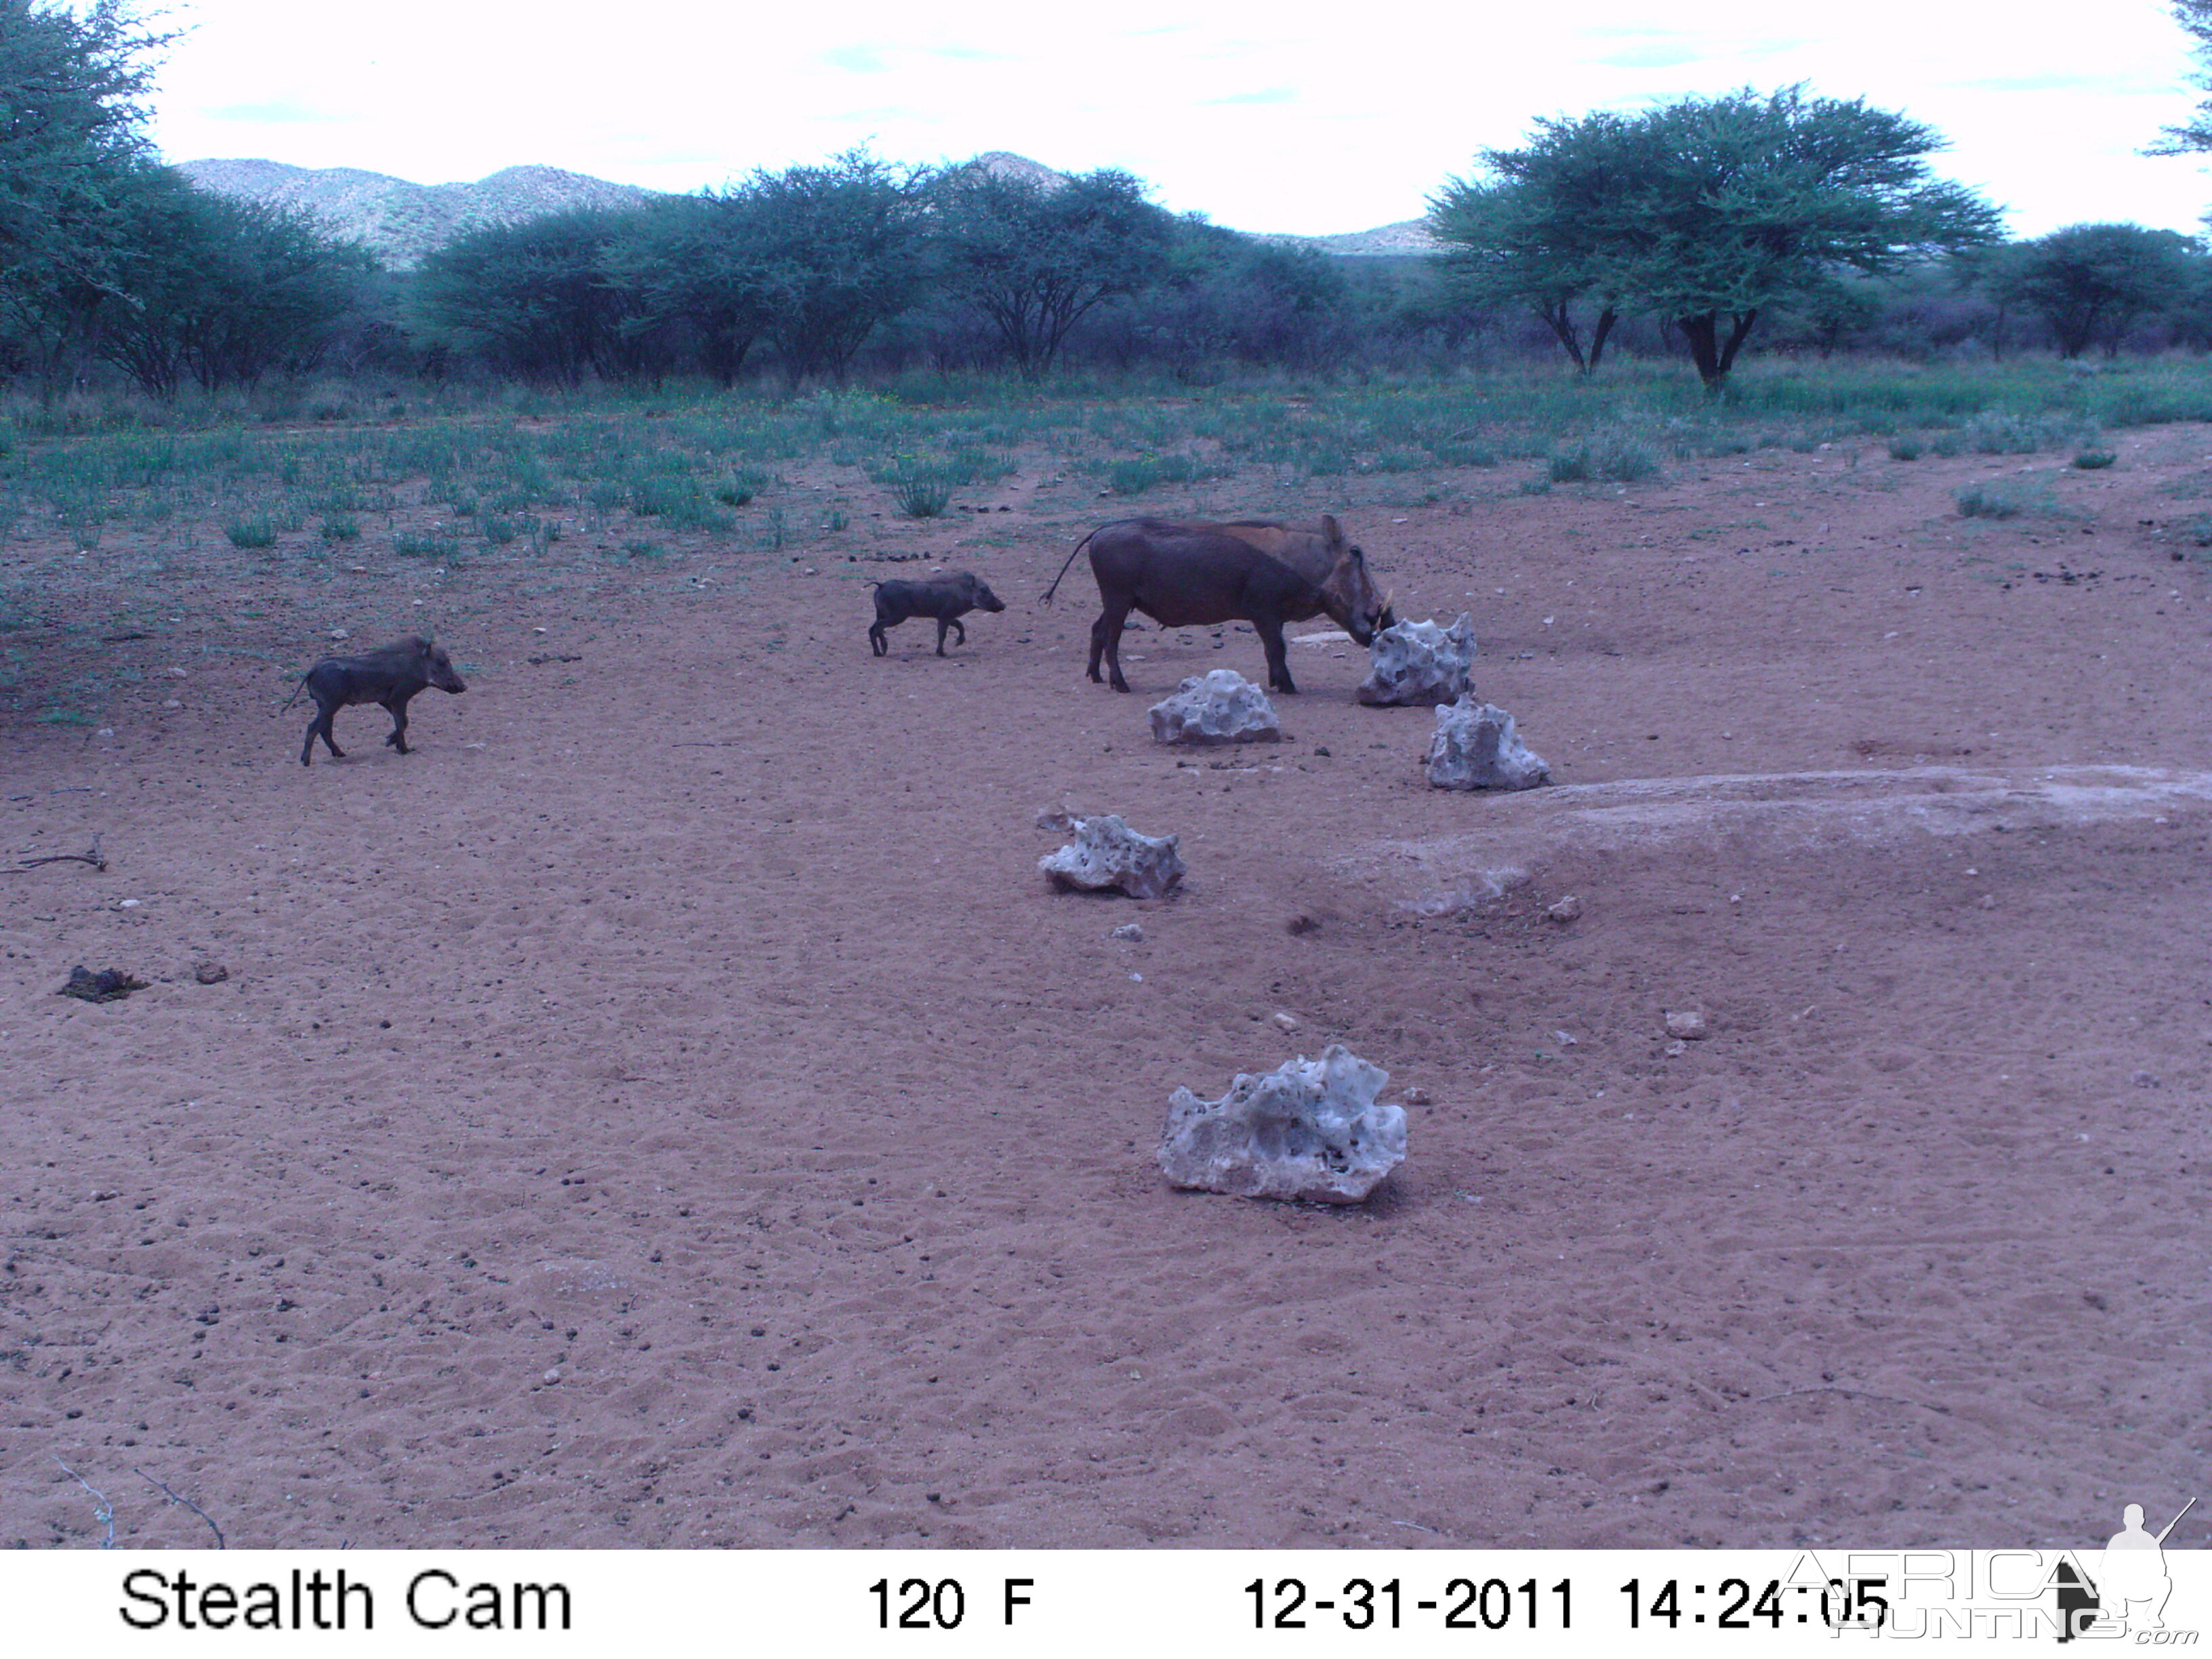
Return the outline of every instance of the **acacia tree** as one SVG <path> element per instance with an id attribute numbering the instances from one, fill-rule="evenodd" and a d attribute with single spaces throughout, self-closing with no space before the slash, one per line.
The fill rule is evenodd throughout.
<path id="1" fill-rule="evenodd" d="M 1054 183 L 1000 175 L 974 163 L 940 177 L 931 191 L 933 241 L 947 287 L 988 320 L 1024 378 L 1035 380 L 1048 373 L 1070 330 L 1102 301 L 1141 291 L 1166 270 L 1173 221 L 1145 200 L 1142 182 L 1126 172 L 1106 168 Z"/>
<path id="2" fill-rule="evenodd" d="M 688 330 L 705 372 L 725 387 L 734 383 L 750 351 L 773 318 L 765 227 L 757 200 L 743 190 L 659 199 L 630 217 L 601 256 L 606 281 L 629 293 L 636 309 L 626 326 L 633 335 L 674 326 Z"/>
<path id="3" fill-rule="evenodd" d="M 922 277 L 921 204 L 929 175 L 921 169 L 901 171 L 860 148 L 839 155 L 823 165 L 757 173 L 743 191 L 756 223 L 768 318 L 764 329 L 781 360 L 787 383 L 795 388 L 807 375 L 826 372 L 841 381 L 871 331 L 911 304 Z"/>
<path id="4" fill-rule="evenodd" d="M 606 281 L 603 258 L 626 223 L 624 215 L 586 208 L 468 233 L 427 256 L 417 279 L 417 299 L 428 319 L 501 369 L 528 380 L 574 386 L 591 373 L 612 375 L 621 368 L 623 325 L 635 308 L 628 293 Z"/>
<path id="5" fill-rule="evenodd" d="M 1446 261 L 1449 276 L 1462 298 L 1479 305 L 1529 304 L 1544 318 L 1581 374 L 1595 370 L 1620 311 L 1597 234 L 1604 208 L 1620 184 L 1632 140 L 1624 117 L 1598 113 L 1577 122 L 1539 121 L 1536 138 L 1523 150 L 1483 152 L 1488 179 L 1452 179 L 1429 202 L 1431 233 L 1453 251 Z M 1595 303 L 1587 351 L 1576 306 Z"/>
<path id="6" fill-rule="evenodd" d="M 51 380 L 74 349 L 83 343 L 101 307 L 123 294 L 129 258 L 128 209 L 151 158 L 141 101 L 155 72 L 150 59 L 176 37 L 145 27 L 126 0 L 97 0 L 78 9 L 45 0 L 0 0 L 0 331 L 18 362 L 37 356 Z"/>
<path id="7" fill-rule="evenodd" d="M 2116 356 L 2128 331 L 2145 316 L 2176 306 L 2192 295 L 2197 287 L 2197 245 L 2178 234 L 2123 222 L 2069 226 L 2019 246 L 2015 257 L 1998 268 L 2004 298 L 2016 301 L 2043 316 L 2058 339 L 2062 358 L 2077 358 L 2091 343 L 2101 343 L 2107 356 Z"/>
<path id="8" fill-rule="evenodd" d="M 2195 43 L 2192 50 L 2198 61 L 2195 79 L 2199 88 L 2212 93 L 2212 0 L 2172 0 L 2172 15 Z M 2159 138 L 2146 152 L 2152 155 L 2176 155 L 2212 150 L 2212 98 L 2206 99 L 2186 122 L 2162 129 Z"/>
<path id="9" fill-rule="evenodd" d="M 1773 306 L 1821 293 L 1845 270 L 1875 274 L 1995 238 L 1997 211 L 1959 185 L 1931 178 L 1924 157 L 1943 143 L 1932 129 L 1856 100 L 1814 99 L 1797 85 L 1763 96 L 1748 88 L 1717 99 L 1693 98 L 1635 116 L 1605 114 L 1540 121 L 1536 141 L 1522 151 L 1486 153 L 1491 189 L 1504 200 L 1469 208 L 1469 227 L 1491 233 L 1465 251 L 1550 280 L 1550 289 L 1524 279 L 1523 294 L 1594 294 L 1603 303 L 1656 310 L 1680 330 L 1706 389 L 1718 392 L 1761 313 Z"/>

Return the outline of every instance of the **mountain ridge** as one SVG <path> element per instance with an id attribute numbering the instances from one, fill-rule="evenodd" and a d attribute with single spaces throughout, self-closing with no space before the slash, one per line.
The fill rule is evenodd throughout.
<path id="1" fill-rule="evenodd" d="M 435 248 L 470 231 L 579 209 L 629 210 L 663 193 L 534 163 L 508 167 L 474 181 L 425 185 L 356 167 L 306 168 L 260 158 L 207 158 L 178 163 L 178 170 L 197 187 L 222 195 L 307 211 L 337 235 L 360 240 L 393 269 L 411 269 Z M 1260 240 L 1349 258 L 1419 256 L 1442 251 L 1418 219 L 1322 237 L 1253 232 Z M 1068 174 L 1012 151 L 984 151 L 962 165 L 1048 186 Z"/>

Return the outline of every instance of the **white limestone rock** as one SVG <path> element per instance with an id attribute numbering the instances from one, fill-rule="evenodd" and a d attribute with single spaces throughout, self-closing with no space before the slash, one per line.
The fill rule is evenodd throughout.
<path id="1" fill-rule="evenodd" d="M 1152 837 L 1131 830 L 1117 814 L 1066 819 L 1064 830 L 1073 836 L 1073 843 L 1040 859 L 1039 866 L 1059 887 L 1097 890 L 1115 888 L 1136 899 L 1164 897 L 1180 884 L 1187 872 L 1178 853 L 1178 836 Z"/>
<path id="2" fill-rule="evenodd" d="M 1296 1058 L 1262 1077 L 1240 1073 L 1220 1101 L 1202 1101 L 1187 1088 L 1176 1091 L 1157 1158 L 1171 1185 L 1239 1196 L 1350 1204 L 1361 1202 L 1407 1156 L 1407 1119 L 1403 1108 L 1376 1099 L 1389 1073 L 1332 1043 L 1318 1061 Z"/>
<path id="3" fill-rule="evenodd" d="M 1259 741 L 1281 741 L 1282 734 L 1279 717 L 1265 691 L 1234 671 L 1218 668 L 1203 676 L 1183 679 L 1174 694 L 1149 710 L 1152 737 L 1158 743 L 1208 745 Z"/>
<path id="4" fill-rule="evenodd" d="M 1370 673 L 1353 694 L 1360 703 L 1375 706 L 1448 704 L 1471 692 L 1471 668 L 1477 649 L 1468 613 L 1462 612 L 1448 629 L 1430 621 L 1403 621 L 1376 634 L 1370 644 Z"/>
<path id="5" fill-rule="evenodd" d="M 1433 787 L 1468 790 L 1491 788 L 1514 790 L 1532 788 L 1548 781 L 1548 765 L 1521 743 L 1512 715 L 1492 705 L 1479 702 L 1470 691 L 1451 706 L 1437 708 L 1437 728 L 1425 759 L 1427 778 Z"/>

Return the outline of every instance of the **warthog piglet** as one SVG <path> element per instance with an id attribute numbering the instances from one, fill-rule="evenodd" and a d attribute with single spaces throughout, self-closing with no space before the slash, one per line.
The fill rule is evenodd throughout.
<path id="1" fill-rule="evenodd" d="M 393 728 L 385 743 L 406 754 L 407 703 L 430 685 L 455 695 L 467 689 L 443 648 L 420 636 L 410 636 L 362 655 L 325 658 L 306 672 L 287 708 L 304 691 L 313 698 L 318 712 L 307 733 L 301 757 L 302 765 L 309 764 L 315 739 L 319 735 L 334 757 L 344 757 L 332 734 L 332 720 L 339 708 L 371 702 L 384 707 L 392 716 Z"/>
<path id="2" fill-rule="evenodd" d="M 958 631 L 960 645 L 965 646 L 965 629 L 959 618 L 972 610 L 1001 612 L 1006 607 L 980 577 L 965 571 L 945 574 L 923 581 L 887 580 L 873 584 L 876 617 L 868 631 L 872 653 L 880 657 L 888 654 L 887 628 L 915 617 L 933 617 L 938 624 L 937 654 L 944 655 L 947 628 Z"/>

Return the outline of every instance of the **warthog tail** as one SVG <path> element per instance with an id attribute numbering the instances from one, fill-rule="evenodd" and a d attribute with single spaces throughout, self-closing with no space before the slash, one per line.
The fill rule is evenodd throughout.
<path id="1" fill-rule="evenodd" d="M 295 684 L 293 694 L 276 712 L 283 712 L 290 708 L 298 700 L 306 690 L 308 673 L 303 672 Z"/>
<path id="2" fill-rule="evenodd" d="M 1054 582 L 1041 598 L 1040 603 L 1048 605 L 1051 602 L 1058 586 L 1078 555 L 1081 554 L 1098 532 L 1095 530 L 1081 540 L 1071 553 Z"/>

